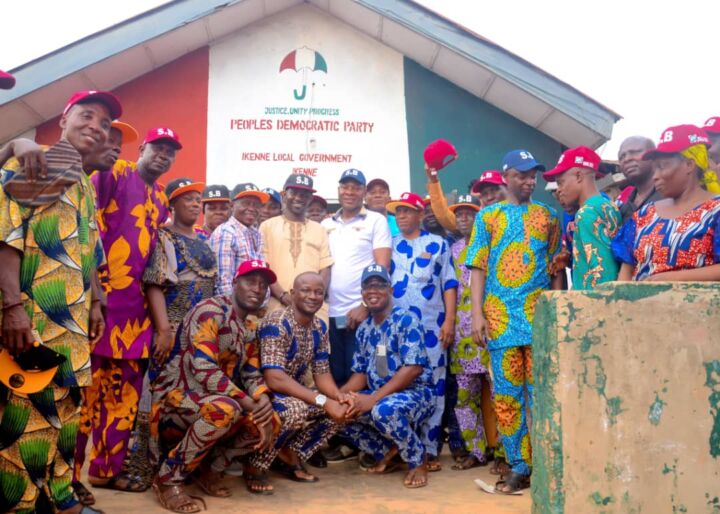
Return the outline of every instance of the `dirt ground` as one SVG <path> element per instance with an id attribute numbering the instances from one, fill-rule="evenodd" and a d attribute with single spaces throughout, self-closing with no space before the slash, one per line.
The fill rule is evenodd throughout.
<path id="1" fill-rule="evenodd" d="M 321 480 L 313 484 L 296 483 L 271 473 L 271 479 L 275 488 L 275 494 L 271 496 L 251 495 L 245 488 L 241 478 L 225 477 L 225 483 L 232 486 L 233 496 L 227 499 L 205 498 L 209 512 L 219 512 L 225 514 L 247 513 L 330 513 L 334 514 L 353 513 L 371 514 L 376 513 L 436 513 L 529 514 L 532 508 L 529 490 L 520 496 L 489 495 L 479 490 L 472 480 L 479 478 L 494 484 L 496 477 L 489 475 L 488 466 L 465 471 L 450 470 L 451 460 L 448 455 L 442 455 L 443 470 L 429 475 L 429 485 L 423 489 L 409 490 L 402 485 L 404 470 L 383 476 L 371 476 L 359 469 L 356 460 L 330 465 L 326 469 L 309 468 Z M 143 493 L 125 493 L 96 489 L 92 489 L 97 499 L 96 507 L 108 514 L 141 513 L 159 513 L 168 512 L 160 507 L 151 491 Z M 195 485 L 189 488 L 190 495 L 202 495 Z"/>

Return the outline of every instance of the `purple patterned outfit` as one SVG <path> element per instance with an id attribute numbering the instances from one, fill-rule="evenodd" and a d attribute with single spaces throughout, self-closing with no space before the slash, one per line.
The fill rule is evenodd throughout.
<path id="1" fill-rule="evenodd" d="M 458 387 L 458 400 L 454 411 L 467 449 L 481 462 L 486 462 L 487 442 L 484 429 L 481 398 L 483 382 L 487 381 L 492 389 L 490 374 L 488 373 L 489 353 L 473 342 L 471 334 L 472 329 L 470 275 L 470 271 L 465 265 L 467 250 L 467 240 L 463 238 L 454 243 L 450 249 L 455 265 L 456 276 L 459 283 L 455 341 L 450 349 L 450 373 L 455 374 Z"/>

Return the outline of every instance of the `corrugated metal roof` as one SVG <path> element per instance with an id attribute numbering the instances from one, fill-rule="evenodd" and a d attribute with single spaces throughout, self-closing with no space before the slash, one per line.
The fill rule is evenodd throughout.
<path id="1" fill-rule="evenodd" d="M 608 140 L 619 115 L 583 93 L 507 50 L 460 25 L 414 2 L 406 0 L 305 0 L 414 60 L 463 88 L 568 146 L 583 144 L 596 147 Z M 14 89 L 0 92 L 0 140 L 9 139 L 59 114 L 68 95 L 76 89 L 112 89 L 202 46 L 207 45 L 258 20 L 303 3 L 298 0 L 175 0 L 89 36 L 12 70 L 18 81 Z"/>

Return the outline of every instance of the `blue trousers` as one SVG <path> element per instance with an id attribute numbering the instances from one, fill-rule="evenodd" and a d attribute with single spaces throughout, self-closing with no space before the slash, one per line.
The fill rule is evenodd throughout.
<path id="1" fill-rule="evenodd" d="M 434 401 L 432 389 L 427 386 L 416 386 L 390 395 L 377 402 L 371 410 L 359 417 L 352 423 L 345 427 L 343 435 L 352 441 L 360 450 L 373 456 L 379 462 L 390 450 L 393 446 L 398 448 L 401 458 L 412 468 L 421 465 L 425 460 L 426 449 L 419 435 L 419 425 L 432 415 Z M 370 394 L 370 390 L 361 393 Z"/>

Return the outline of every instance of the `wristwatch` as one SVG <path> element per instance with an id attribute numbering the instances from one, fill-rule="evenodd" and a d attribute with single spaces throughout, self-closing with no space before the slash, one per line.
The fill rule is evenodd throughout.
<path id="1" fill-rule="evenodd" d="M 315 405 L 320 408 L 324 408 L 325 405 L 327 401 L 327 399 L 326 395 L 322 394 L 318 394 L 315 398 Z"/>

